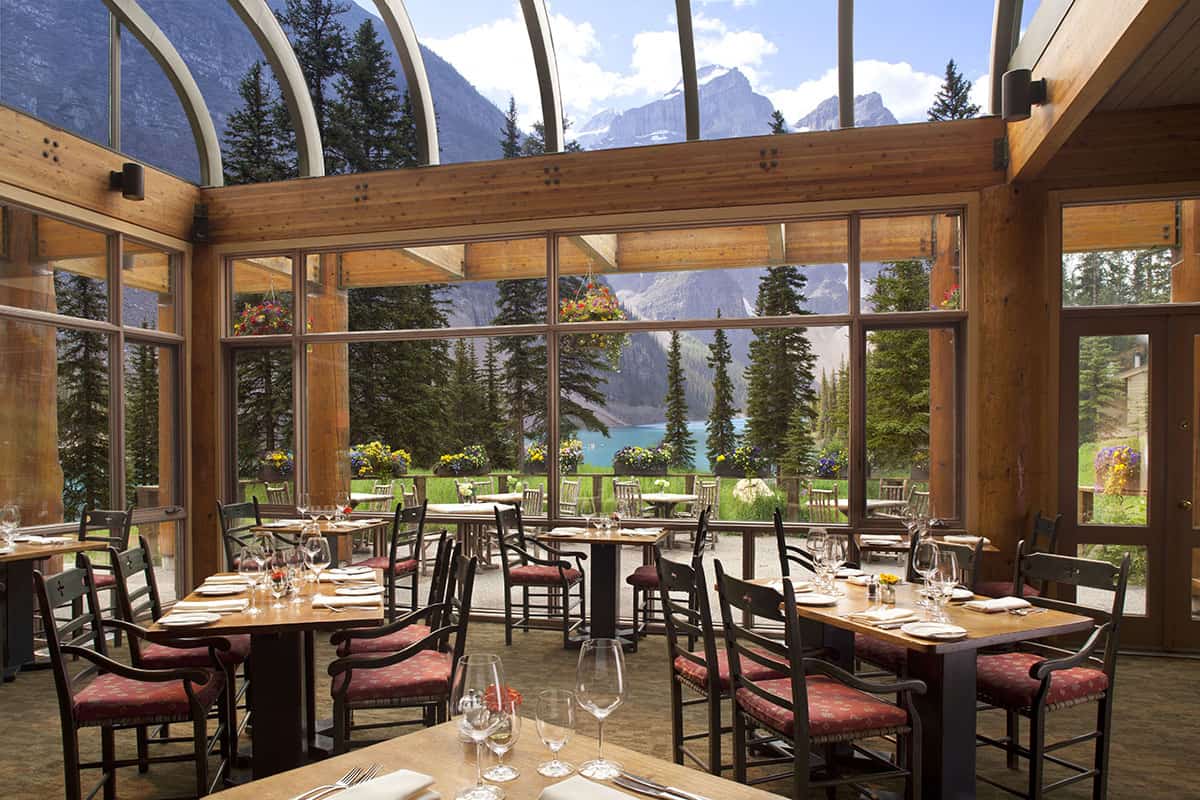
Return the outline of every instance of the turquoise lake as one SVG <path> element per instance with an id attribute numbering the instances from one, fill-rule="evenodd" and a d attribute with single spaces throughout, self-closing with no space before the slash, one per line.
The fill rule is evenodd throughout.
<path id="1" fill-rule="evenodd" d="M 610 427 L 610 437 L 605 437 L 598 432 L 584 431 L 579 432 L 576 437 L 582 442 L 584 454 L 583 462 L 598 467 L 611 467 L 613 455 L 622 447 L 631 446 L 651 447 L 661 442 L 665 429 L 665 422 L 647 425 Z M 688 426 L 695 443 L 695 466 L 697 471 L 704 472 L 711 470 L 705 453 L 706 425 L 705 420 L 689 421 Z M 738 418 L 733 421 L 735 429 L 740 435 L 743 431 L 746 423 L 745 418 Z"/>

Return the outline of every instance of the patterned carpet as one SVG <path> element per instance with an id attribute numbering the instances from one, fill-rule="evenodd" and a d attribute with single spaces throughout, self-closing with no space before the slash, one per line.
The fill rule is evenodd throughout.
<path id="1" fill-rule="evenodd" d="M 1121 658 L 1118 673 L 1110 798 L 1195 796 L 1196 742 L 1200 740 L 1200 660 L 1134 657 Z M 22 673 L 14 683 L 0 686 L 0 770 L 8 798 L 50 798 L 64 796 L 57 702 L 50 671 Z M 669 698 L 664 642 L 655 636 L 628 658 L 631 691 L 625 704 L 612 717 L 605 737 L 626 746 L 669 759 L 670 755 Z M 559 636 L 550 632 L 517 633 L 512 649 L 503 646 L 503 628 L 478 622 L 471 629 L 469 652 L 497 652 L 503 657 L 508 679 L 527 695 L 550 687 L 572 687 L 576 654 L 561 649 Z M 120 798 L 148 798 L 189 792 L 192 772 L 187 764 L 156 765 L 148 775 L 138 775 L 134 769 L 121 770 L 118 786 Z M 1084 729 L 1094 706 L 1053 714 L 1048 729 L 1049 737 L 1064 737 Z M 987 749 L 980 751 L 980 770 L 1019 786 L 1022 777 L 1005 770 L 1002 757 Z M 82 734 L 84 760 L 98 756 L 99 735 L 89 729 Z M 1080 784 L 1055 793 L 1056 798 L 1090 798 L 1090 784 Z M 318 688 L 319 715 L 329 715 L 328 682 L 325 678 Z M 532 726 L 528 726 L 518 747 L 542 747 Z M 118 753 L 132 755 L 133 743 L 131 733 L 118 736 Z M 980 784 L 980 798 L 999 798 L 1007 795 Z M 318 664 L 326 664 L 333 654 L 327 646 L 318 649 Z M 1090 747 L 1076 748 L 1078 760 L 1090 761 Z M 579 730 L 594 736 L 595 723 L 585 719 Z M 986 728 L 999 732 L 998 723 L 989 721 Z M 1066 773 L 1050 771 L 1051 780 Z"/>

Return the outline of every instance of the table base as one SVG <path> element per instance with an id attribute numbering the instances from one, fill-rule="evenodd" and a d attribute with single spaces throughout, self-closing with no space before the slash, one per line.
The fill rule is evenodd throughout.
<path id="1" fill-rule="evenodd" d="M 0 666 L 4 683 L 13 681 L 20 670 L 34 661 L 33 635 L 33 565 L 31 561 L 15 561 L 0 564 L 0 647 L 3 651 Z"/>
<path id="2" fill-rule="evenodd" d="M 296 631 L 255 634 L 251 634 L 251 654 L 254 672 L 250 696 L 250 705 L 254 729 L 251 735 L 253 745 L 252 774 L 256 780 L 301 766 L 307 762 L 309 755 L 309 732 L 315 729 L 315 716 L 310 689 L 312 682 L 311 635 Z"/>

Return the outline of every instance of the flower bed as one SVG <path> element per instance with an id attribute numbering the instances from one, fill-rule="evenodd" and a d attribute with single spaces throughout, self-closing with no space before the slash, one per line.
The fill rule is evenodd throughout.
<path id="1" fill-rule="evenodd" d="M 770 465 L 762 458 L 760 449 L 756 446 L 743 445 L 736 448 L 730 453 L 718 455 L 713 466 L 714 474 L 720 477 L 757 477 L 761 478 L 770 476 Z"/>
<path id="2" fill-rule="evenodd" d="M 489 468 L 489 463 L 486 453 L 481 445 L 469 445 L 458 453 L 446 454 L 442 455 L 432 469 L 434 475 L 440 477 L 455 477 L 478 476 L 486 474 Z"/>
<path id="3" fill-rule="evenodd" d="M 559 474 L 567 474 L 576 472 L 582 460 L 582 442 L 577 439 L 566 439 L 560 444 L 559 455 Z M 545 474 L 547 470 L 546 447 L 544 443 L 537 443 L 530 446 L 527 451 L 524 471 L 529 474 Z"/>
<path id="4" fill-rule="evenodd" d="M 645 448 L 637 446 L 627 446 L 620 449 L 614 454 L 613 469 L 615 475 L 628 475 L 651 476 L 665 475 L 670 462 L 671 454 L 671 448 L 663 443 L 653 448 Z"/>
<path id="5" fill-rule="evenodd" d="M 361 478 L 389 478 L 406 474 L 411 466 L 411 455 L 403 449 L 394 449 L 378 440 L 364 444 L 353 445 L 349 454 L 352 477 Z"/>
<path id="6" fill-rule="evenodd" d="M 848 454 L 845 448 L 839 445 L 827 445 L 819 454 L 816 467 L 816 477 L 831 479 L 839 478 L 848 467 Z"/>

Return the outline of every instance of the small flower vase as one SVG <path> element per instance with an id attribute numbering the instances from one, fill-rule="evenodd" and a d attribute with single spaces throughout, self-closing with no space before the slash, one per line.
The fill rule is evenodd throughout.
<path id="1" fill-rule="evenodd" d="M 896 595 L 895 586 L 891 584 L 880 584 L 879 591 L 880 601 L 885 604 L 894 605 L 896 601 Z"/>

